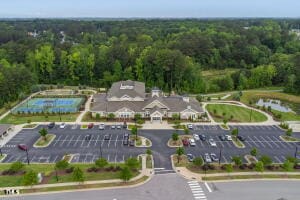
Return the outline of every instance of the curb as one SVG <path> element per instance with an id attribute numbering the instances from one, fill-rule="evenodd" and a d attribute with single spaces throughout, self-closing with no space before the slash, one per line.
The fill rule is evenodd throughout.
<path id="1" fill-rule="evenodd" d="M 56 135 L 54 134 L 48 134 L 50 135 L 54 135 L 54 137 L 52 137 L 50 141 L 49 141 L 47 145 L 41 146 L 37 146 L 36 144 L 41 138 L 41 137 L 34 143 L 33 147 L 36 148 L 45 148 L 49 146 L 54 140 L 56 137 Z"/>

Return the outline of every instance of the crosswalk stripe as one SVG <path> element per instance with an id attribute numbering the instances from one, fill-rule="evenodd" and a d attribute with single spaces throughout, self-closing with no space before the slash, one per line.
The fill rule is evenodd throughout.
<path id="1" fill-rule="evenodd" d="M 206 197 L 202 196 L 198 196 L 200 197 L 193 197 L 196 199 L 206 199 Z"/>
<path id="2" fill-rule="evenodd" d="M 198 183 L 198 181 L 192 180 L 193 181 L 189 181 L 186 183 Z"/>
<path id="3" fill-rule="evenodd" d="M 203 191 L 192 191 L 193 194 L 204 194 Z"/>
<path id="4" fill-rule="evenodd" d="M 191 188 L 192 191 L 203 191 L 201 187 L 199 188 Z"/>
<path id="5" fill-rule="evenodd" d="M 199 185 L 198 183 L 189 183 L 190 186 Z"/>
<path id="6" fill-rule="evenodd" d="M 201 193 L 197 194 L 192 194 L 195 196 L 205 196 L 205 194 Z"/>

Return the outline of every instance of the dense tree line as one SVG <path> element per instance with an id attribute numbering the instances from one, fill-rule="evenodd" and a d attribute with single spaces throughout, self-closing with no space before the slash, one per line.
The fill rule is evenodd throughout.
<path id="1" fill-rule="evenodd" d="M 300 38 L 290 30 L 299 26 L 300 20 L 269 20 L 265 19 L 233 20 L 187 20 L 126 20 L 104 21 L 72 20 L 19 20 L 4 21 L 0 22 L 0 83 L 1 105 L 9 100 L 13 100 L 30 90 L 31 85 L 42 84 L 88 85 L 98 87 L 108 87 L 115 81 L 129 79 L 145 81 L 147 87 L 157 86 L 167 91 L 199 93 L 214 92 L 237 89 L 248 89 L 276 85 L 285 86 L 287 92 L 300 94 Z M 214 78 L 208 81 L 202 75 L 202 70 L 219 69 L 225 69 L 232 68 L 237 69 L 234 73 Z"/>

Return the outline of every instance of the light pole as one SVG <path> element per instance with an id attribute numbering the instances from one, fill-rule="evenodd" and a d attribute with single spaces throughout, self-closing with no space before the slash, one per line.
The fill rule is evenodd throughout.
<path id="1" fill-rule="evenodd" d="M 99 146 L 100 154 L 100 158 L 102 158 L 102 145 L 101 141 Z"/>
<path id="2" fill-rule="evenodd" d="M 55 166 L 55 174 L 57 182 L 58 182 L 58 177 L 57 168 Z"/>
<path id="3" fill-rule="evenodd" d="M 222 152 L 222 147 L 220 147 L 219 154 L 219 166 L 221 164 L 221 160 Z"/>
<path id="4" fill-rule="evenodd" d="M 28 166 L 30 164 L 28 152 L 28 149 L 26 149 L 27 162 Z"/>
<path id="5" fill-rule="evenodd" d="M 297 147 L 295 149 L 294 158 L 297 158 L 298 150 L 298 148 L 297 143 L 295 147 Z"/>

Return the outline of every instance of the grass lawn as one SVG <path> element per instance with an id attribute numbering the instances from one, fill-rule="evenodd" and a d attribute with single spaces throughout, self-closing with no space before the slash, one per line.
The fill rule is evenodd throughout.
<path id="1" fill-rule="evenodd" d="M 112 172 L 114 171 L 108 171 L 104 170 L 100 172 L 87 172 L 86 170 L 94 165 L 93 163 L 89 164 L 73 163 L 69 166 L 80 167 L 84 172 L 85 179 L 86 181 L 93 180 L 101 180 L 118 179 L 120 171 Z M 25 169 L 23 170 L 28 170 L 30 169 L 36 172 L 46 174 L 51 174 L 51 176 L 48 182 L 49 183 L 56 183 L 55 173 L 50 172 L 54 172 L 54 168 L 55 164 L 31 164 L 29 165 L 25 165 Z M 22 182 L 23 176 L 21 175 L 4 176 L 0 175 L 0 187 L 5 187 L 18 186 L 22 185 Z M 59 182 L 72 182 L 72 173 L 68 174 L 59 175 Z M 11 164 L 3 163 L 4 164 L 0 164 L 0 173 L 5 170 L 10 169 L 8 168 L 12 165 Z M 121 167 L 125 165 L 123 163 L 115 164 L 112 163 L 105 167 L 114 166 L 119 166 Z M 134 177 L 138 175 L 138 172 L 133 172 Z"/>
<path id="2" fill-rule="evenodd" d="M 34 128 L 38 125 L 36 124 L 27 124 L 22 127 L 24 128 Z"/>
<path id="3" fill-rule="evenodd" d="M 137 125 L 130 124 L 129 123 L 128 128 L 130 131 L 135 125 L 138 129 L 142 128 L 142 125 L 138 125 L 137 123 Z"/>
<path id="4" fill-rule="evenodd" d="M 218 76 L 218 77 L 222 77 L 228 75 L 230 75 L 239 70 L 240 69 L 230 68 L 225 68 L 227 69 L 219 70 L 206 70 L 202 71 L 202 76 L 209 80 L 212 79 L 213 79 Z"/>
<path id="5" fill-rule="evenodd" d="M 153 167 L 152 162 L 152 156 L 148 155 L 147 154 L 146 163 L 146 168 L 152 169 L 151 168 Z"/>
<path id="6" fill-rule="evenodd" d="M 45 115 L 16 115 L 10 114 L 8 115 L 0 121 L 0 123 L 5 124 L 20 124 L 27 123 L 29 119 L 32 122 L 59 122 L 60 120 L 60 116 L 58 115 L 48 115 L 48 117 L 45 117 Z M 80 113 L 74 113 L 70 114 L 61 114 L 61 121 L 67 122 L 71 122 L 75 121 L 79 114 Z"/>
<path id="7" fill-rule="evenodd" d="M 300 140 L 300 139 L 288 136 L 284 135 L 283 135 L 279 137 L 281 138 L 281 139 L 287 142 L 299 142 Z"/>
<path id="8" fill-rule="evenodd" d="M 56 136 L 57 135 L 51 134 L 47 134 L 46 136 L 46 140 L 44 137 L 40 137 L 36 142 L 34 145 L 38 147 L 42 147 L 47 146 L 51 143 Z"/>
<path id="9" fill-rule="evenodd" d="M 280 120 L 287 121 L 300 121 L 300 115 L 297 114 L 293 112 L 279 112 L 281 111 L 272 110 L 272 112 L 276 114 L 276 115 L 281 114 L 281 116 Z"/>
<path id="10" fill-rule="evenodd" d="M 245 146 L 242 141 L 241 141 L 234 136 L 232 136 L 232 141 L 235 146 L 239 148 L 245 148 Z"/>
<path id="11" fill-rule="evenodd" d="M 72 186 L 67 186 L 53 187 L 47 188 L 33 189 L 29 189 L 21 190 L 21 193 L 25 193 L 42 192 L 46 192 L 59 191 L 79 189 L 99 188 L 109 187 L 124 186 L 134 185 L 145 181 L 150 177 L 146 176 L 144 176 L 134 181 L 125 182 L 111 183 L 92 184 L 87 184 L 89 185 L 84 184 Z"/>
<path id="12" fill-rule="evenodd" d="M 178 161 L 178 157 L 176 154 L 172 156 L 173 162 L 176 168 L 177 167 L 185 167 L 189 165 L 189 162 L 186 155 L 183 155 L 179 157 L 179 163 Z"/>
<path id="13" fill-rule="evenodd" d="M 81 125 L 81 127 L 79 128 L 83 129 L 87 129 L 88 127 L 88 125 Z"/>
<path id="14" fill-rule="evenodd" d="M 99 118 L 97 119 L 96 117 L 92 117 L 92 113 L 90 112 L 86 112 L 82 119 L 82 122 L 103 122 L 108 120 L 105 118 Z"/>
<path id="15" fill-rule="evenodd" d="M 251 110 L 247 108 L 242 107 L 233 105 L 217 104 L 207 104 L 206 108 L 212 116 L 216 122 L 223 122 L 224 117 L 225 118 L 230 120 L 228 121 L 239 122 L 262 122 L 267 120 L 267 117 L 263 114 L 253 110 L 252 112 L 251 121 L 250 120 Z M 222 113 L 226 113 L 225 117 Z M 234 118 L 230 119 L 231 115 Z M 215 114 L 214 110 L 216 110 Z"/>

